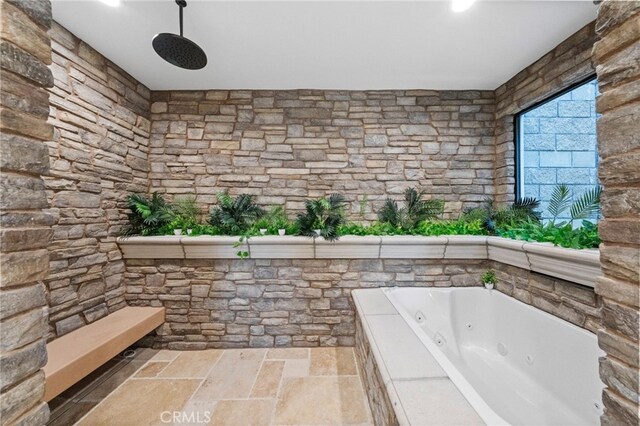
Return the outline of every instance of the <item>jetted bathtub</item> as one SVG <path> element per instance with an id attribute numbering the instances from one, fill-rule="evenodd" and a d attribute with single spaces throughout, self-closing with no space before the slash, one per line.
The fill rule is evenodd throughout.
<path id="1" fill-rule="evenodd" d="M 383 288 L 384 293 L 486 424 L 540 425 L 597 425 L 601 414 L 603 385 L 598 374 L 598 358 L 604 354 L 599 348 L 594 334 L 497 291 L 480 288 L 396 288 Z"/>

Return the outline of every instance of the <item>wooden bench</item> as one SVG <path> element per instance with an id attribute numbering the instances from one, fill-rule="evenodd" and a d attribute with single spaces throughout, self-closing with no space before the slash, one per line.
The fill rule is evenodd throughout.
<path id="1" fill-rule="evenodd" d="M 125 307 L 101 319 L 60 337 L 47 344 L 48 362 L 44 368 L 45 378 L 45 401 L 49 401 L 76 383 L 103 364 L 162 324 L 165 319 L 165 308 L 145 307 Z"/>

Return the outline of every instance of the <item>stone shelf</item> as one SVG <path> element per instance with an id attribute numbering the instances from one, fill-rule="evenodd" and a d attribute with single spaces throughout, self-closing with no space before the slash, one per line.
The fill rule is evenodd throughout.
<path id="1" fill-rule="evenodd" d="M 446 236 L 434 237 L 412 236 L 345 236 L 334 242 L 327 241 L 322 238 L 313 239 L 299 236 L 263 236 L 253 237 L 234 248 L 239 241 L 239 237 L 217 236 L 154 236 L 118 238 L 118 243 L 125 259 L 238 259 L 237 251 L 248 251 L 250 259 L 481 259 L 492 260 L 594 288 L 597 277 L 601 275 L 599 256 L 599 250 L 579 250 L 556 247 L 549 243 L 528 242 L 497 237 L 473 236 Z"/>

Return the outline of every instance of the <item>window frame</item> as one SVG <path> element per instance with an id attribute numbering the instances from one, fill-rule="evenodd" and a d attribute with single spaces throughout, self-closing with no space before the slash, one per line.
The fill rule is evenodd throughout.
<path id="1" fill-rule="evenodd" d="M 597 82 L 597 77 L 596 73 L 592 73 L 576 82 L 552 94 L 524 109 L 514 114 L 514 152 L 515 184 L 514 192 L 516 200 L 521 199 L 524 194 L 524 182 L 523 178 L 524 170 L 523 154 L 524 148 L 523 144 L 522 129 L 520 125 L 520 118 L 528 112 L 544 104 L 562 96 L 571 91 L 594 80 Z M 597 135 L 596 137 L 596 145 L 597 143 Z"/>

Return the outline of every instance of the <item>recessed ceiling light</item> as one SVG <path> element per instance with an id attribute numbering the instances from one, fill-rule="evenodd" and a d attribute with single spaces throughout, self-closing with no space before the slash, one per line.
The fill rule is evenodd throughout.
<path id="1" fill-rule="evenodd" d="M 99 0 L 103 3 L 107 5 L 112 7 L 116 7 L 120 6 L 121 0 Z"/>
<path id="2" fill-rule="evenodd" d="M 452 5 L 451 7 L 453 12 L 461 12 L 465 11 L 471 7 L 475 1 L 476 0 L 452 0 Z"/>

